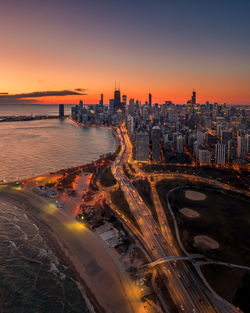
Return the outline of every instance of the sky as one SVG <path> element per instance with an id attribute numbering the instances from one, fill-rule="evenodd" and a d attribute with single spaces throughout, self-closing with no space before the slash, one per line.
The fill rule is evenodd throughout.
<path id="1" fill-rule="evenodd" d="M 0 4 L 0 93 L 9 93 L 9 97 L 0 94 L 0 103 L 78 103 L 81 98 L 86 103 L 97 103 L 102 92 L 106 104 L 112 96 L 116 81 L 122 92 L 129 97 L 145 101 L 149 92 L 153 94 L 153 102 L 163 103 L 166 99 L 178 103 L 185 103 L 191 96 L 192 91 L 196 89 L 198 102 L 224 102 L 234 104 L 250 104 L 250 1 L 243 0 L 100 0 L 1 0 Z M 29 98 L 31 92 L 37 96 Z M 25 94 L 25 98 L 20 98 L 19 94 Z"/>

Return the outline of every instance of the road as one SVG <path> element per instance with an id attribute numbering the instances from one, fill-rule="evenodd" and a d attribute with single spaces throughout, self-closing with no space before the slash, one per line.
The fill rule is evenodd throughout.
<path id="1" fill-rule="evenodd" d="M 113 257 L 108 248 L 96 235 L 69 215 L 44 199 L 33 193 L 24 190 L 20 188 L 10 187 L 0 187 L 0 199 L 11 204 L 23 209 L 31 214 L 38 220 L 46 225 L 46 231 L 56 238 L 62 249 L 68 257 L 81 277 L 92 292 L 100 306 L 108 313 L 115 313 L 119 312 L 126 313 L 145 313 L 143 305 L 140 299 L 139 292 L 129 279 L 117 260 Z"/>
<path id="2" fill-rule="evenodd" d="M 119 135 L 121 142 L 121 150 L 116 160 L 112 166 L 112 172 L 119 184 L 129 204 L 130 209 L 136 220 L 143 234 L 145 247 L 147 247 L 149 252 L 151 252 L 152 259 L 155 260 L 166 257 L 170 255 L 179 255 L 178 250 L 174 245 L 174 241 L 169 226 L 164 222 L 165 231 L 159 228 L 152 215 L 150 210 L 145 204 L 132 184 L 128 177 L 124 174 L 123 167 L 127 160 L 131 159 L 132 151 L 131 144 L 125 129 L 122 129 Z M 164 266 L 160 266 L 159 272 L 164 272 L 168 279 L 168 283 L 167 287 L 175 304 L 179 311 L 208 313 L 217 312 L 225 313 L 234 312 L 234 308 L 229 308 L 222 303 L 216 302 L 214 301 L 212 305 L 207 296 L 208 292 L 204 293 L 205 288 L 197 278 L 197 277 L 183 261 L 179 261 L 175 264 L 164 264 Z"/>

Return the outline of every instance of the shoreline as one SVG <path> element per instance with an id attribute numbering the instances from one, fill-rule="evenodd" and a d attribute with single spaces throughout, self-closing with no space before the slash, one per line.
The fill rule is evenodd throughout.
<path id="1" fill-rule="evenodd" d="M 31 209 L 26 209 L 28 210 L 24 210 L 27 214 L 28 218 L 38 226 L 41 235 L 45 241 L 48 246 L 58 258 L 62 263 L 68 267 L 70 273 L 70 277 L 74 280 L 86 304 L 86 306 L 91 313 L 106 313 L 105 309 L 101 305 L 98 301 L 94 293 L 90 289 L 71 258 L 67 249 L 63 242 L 61 242 L 59 237 L 55 234 L 52 228 L 44 221 L 36 215 L 36 212 Z M 113 157 L 114 157 L 117 152 L 120 142 L 115 129 L 111 127 L 112 131 L 112 135 L 114 139 L 114 144 L 110 152 L 89 163 L 78 166 L 74 166 L 69 168 L 60 169 L 57 171 L 28 178 L 23 179 L 18 182 L 5 182 L 0 183 L 0 187 L 12 187 L 13 185 L 17 187 L 21 184 L 22 186 L 30 180 L 34 180 L 42 176 L 49 178 L 60 174 L 62 178 L 72 174 L 76 171 L 80 171 L 86 173 L 95 172 L 99 164 L 101 164 L 105 159 L 108 160 Z M 91 186 L 92 182 L 92 178 L 88 185 Z M 45 197 L 44 201 L 51 201 Z M 24 188 L 30 191 L 32 191 L 28 188 Z"/>
<path id="2" fill-rule="evenodd" d="M 99 304 L 95 296 L 92 292 L 76 269 L 70 258 L 65 250 L 62 243 L 61 244 L 56 235 L 53 232 L 49 225 L 48 225 L 40 219 L 36 217 L 34 213 L 30 210 L 25 210 L 28 217 L 39 228 L 39 232 L 45 241 L 48 246 L 63 264 L 69 269 L 70 273 L 70 277 L 75 281 L 77 286 L 81 293 L 83 298 L 84 299 L 89 310 L 90 310 L 89 305 L 86 300 L 87 298 L 93 308 L 95 313 L 105 313 L 105 311 Z"/>
<path id="3" fill-rule="evenodd" d="M 80 293 L 83 298 L 87 296 L 90 302 L 95 309 L 95 313 L 121 312 L 128 313 L 136 312 L 134 309 L 142 305 L 133 286 L 130 287 L 130 281 L 128 275 L 113 254 L 101 239 L 86 227 L 78 225 L 75 219 L 67 213 L 60 210 L 55 210 L 45 198 L 39 196 L 28 190 L 20 191 L 12 187 L 0 189 L 1 197 L 24 211 L 32 222 L 38 226 L 41 235 L 48 246 L 63 264 L 68 266 L 69 273 L 67 277 L 72 277 L 87 293 Z"/>
<path id="4" fill-rule="evenodd" d="M 34 179 L 41 176 L 46 176 L 62 174 L 66 172 L 79 170 L 80 169 L 83 171 L 88 172 L 92 172 L 95 170 L 93 169 L 88 169 L 91 168 L 96 167 L 96 163 L 100 162 L 104 159 L 107 158 L 112 157 L 115 155 L 120 144 L 120 141 L 116 131 L 115 127 L 109 126 L 111 127 L 105 126 L 102 127 L 109 128 L 112 130 L 111 134 L 114 139 L 114 143 L 112 148 L 110 152 L 108 152 L 102 156 L 100 156 L 95 160 L 89 163 L 74 166 L 65 168 L 58 169 L 58 170 L 45 173 L 42 173 L 38 175 L 25 178 L 13 181 L 0 180 L 0 186 L 3 185 L 17 185 L 16 183 L 18 182 L 18 185 L 27 182 L 29 180 Z M 87 127 L 94 127 L 98 128 L 98 126 L 92 126 L 85 126 Z M 78 127 L 83 125 L 79 125 L 76 127 Z M 76 122 L 72 120 L 73 123 Z"/>

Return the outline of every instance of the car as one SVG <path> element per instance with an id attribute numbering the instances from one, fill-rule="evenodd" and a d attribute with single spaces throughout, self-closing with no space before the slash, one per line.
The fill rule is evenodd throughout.
<path id="1" fill-rule="evenodd" d="M 204 303 L 202 299 L 199 299 L 199 303 L 201 304 L 205 304 Z"/>

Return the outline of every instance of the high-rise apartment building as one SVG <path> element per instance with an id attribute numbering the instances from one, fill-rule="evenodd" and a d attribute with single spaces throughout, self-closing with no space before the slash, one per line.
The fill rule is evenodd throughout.
<path id="1" fill-rule="evenodd" d="M 232 138 L 232 134 L 231 130 L 222 130 L 221 133 L 221 141 L 224 145 L 225 144 Z"/>
<path id="2" fill-rule="evenodd" d="M 215 157 L 216 165 L 224 166 L 225 165 L 226 155 L 226 145 L 221 143 L 217 143 L 215 147 Z"/>
<path id="3" fill-rule="evenodd" d="M 177 137 L 176 144 L 176 149 L 178 153 L 182 153 L 184 150 L 184 139 L 182 135 L 180 135 Z"/>
<path id="4" fill-rule="evenodd" d="M 136 135 L 136 160 L 141 161 L 148 161 L 149 155 L 149 137 L 148 133 L 142 132 L 138 132 Z"/>
<path id="5" fill-rule="evenodd" d="M 133 116 L 134 115 L 135 107 L 134 98 L 131 98 L 129 101 L 128 110 L 128 114 L 132 115 Z"/>
<path id="6" fill-rule="evenodd" d="M 238 158 L 242 158 L 246 156 L 247 154 L 247 140 L 246 136 L 238 136 L 237 139 L 237 156 Z"/>
<path id="7" fill-rule="evenodd" d="M 209 151 L 206 149 L 202 148 L 198 148 L 197 151 L 197 159 L 200 165 L 210 165 L 211 163 L 211 155 L 210 151 Z"/>
<path id="8" fill-rule="evenodd" d="M 161 130 L 159 126 L 154 126 L 152 129 L 151 138 L 152 136 L 152 157 L 153 161 L 160 161 L 161 159 L 160 146 Z"/>
<path id="9" fill-rule="evenodd" d="M 109 110 L 111 115 L 115 113 L 114 100 L 115 99 L 110 99 L 109 102 Z"/>

